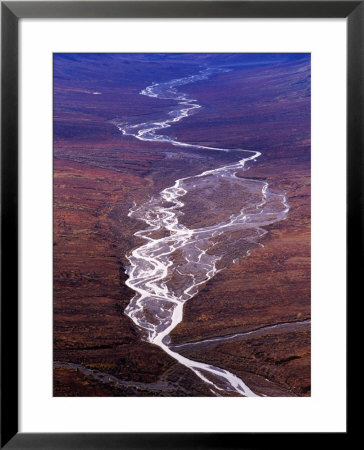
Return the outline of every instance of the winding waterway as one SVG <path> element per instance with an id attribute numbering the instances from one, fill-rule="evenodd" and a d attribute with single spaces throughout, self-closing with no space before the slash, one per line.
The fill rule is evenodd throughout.
<path id="1" fill-rule="evenodd" d="M 227 70 L 216 68 L 207 68 L 197 74 L 161 83 L 154 83 L 143 90 L 139 94 L 160 99 L 176 100 L 176 107 L 167 113 L 165 119 L 136 124 L 116 123 L 119 130 L 125 135 L 129 135 L 143 141 L 169 142 L 173 146 L 228 152 L 240 150 L 242 155 L 241 159 L 235 163 L 205 171 L 197 175 L 177 179 L 173 185 L 164 189 L 160 193 L 141 205 L 134 206 L 129 212 L 129 216 L 143 221 L 147 226 L 134 234 L 146 242 L 127 255 L 130 264 L 126 271 L 128 278 L 126 284 L 136 293 L 124 311 L 142 331 L 145 340 L 158 346 L 173 358 L 196 374 L 210 389 L 217 396 L 231 395 L 258 396 L 239 377 L 222 368 L 189 359 L 181 355 L 169 346 L 170 342 L 169 334 L 183 320 L 183 304 L 198 293 L 199 288 L 218 273 L 224 267 L 216 268 L 219 261 L 227 265 L 228 251 L 220 250 L 217 244 L 225 237 L 239 234 L 240 258 L 248 256 L 251 249 L 259 244 L 256 240 L 266 232 L 262 227 L 286 218 L 289 208 L 285 195 L 271 192 L 266 181 L 237 176 L 238 171 L 246 170 L 248 161 L 254 161 L 262 154 L 258 151 L 210 147 L 182 142 L 160 132 L 194 113 L 201 107 L 196 100 L 176 88 L 202 80 Z M 235 198 L 235 209 L 227 211 L 224 218 L 222 206 L 217 223 L 206 220 L 207 225 L 194 227 L 183 223 L 183 207 L 192 206 L 184 199 L 211 199 L 211 192 L 228 185 L 230 198 Z M 201 213 L 196 207 L 196 215 Z"/>

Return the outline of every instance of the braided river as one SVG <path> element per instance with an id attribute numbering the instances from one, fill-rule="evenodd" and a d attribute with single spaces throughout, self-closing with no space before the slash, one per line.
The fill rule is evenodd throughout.
<path id="1" fill-rule="evenodd" d="M 130 264 L 126 270 L 128 277 L 126 284 L 136 293 L 124 311 L 141 331 L 142 339 L 159 347 L 170 356 L 189 369 L 206 384 L 215 396 L 238 395 L 246 397 L 258 396 L 239 377 L 223 368 L 189 359 L 179 354 L 177 346 L 171 347 L 169 334 L 183 319 L 183 305 L 196 295 L 203 286 L 220 271 L 234 262 L 229 250 L 231 246 L 240 248 L 240 258 L 249 256 L 251 249 L 262 245 L 257 240 L 267 232 L 262 227 L 285 219 L 290 209 L 284 194 L 271 192 L 267 181 L 237 176 L 248 169 L 249 163 L 258 159 L 262 154 L 258 151 L 211 147 L 182 142 L 165 134 L 174 124 L 198 112 L 201 107 L 197 100 L 178 90 L 181 86 L 205 80 L 227 70 L 218 68 L 207 68 L 194 75 L 159 83 L 155 82 L 141 91 L 141 95 L 177 102 L 176 106 L 162 119 L 137 124 L 115 123 L 123 135 L 132 136 L 141 141 L 167 142 L 176 147 L 221 152 L 241 151 L 241 158 L 237 162 L 203 172 L 197 175 L 177 179 L 172 186 L 167 187 L 144 203 L 131 208 L 128 215 L 145 223 L 143 229 L 136 232 L 135 236 L 143 240 L 143 244 L 133 250 L 127 257 Z M 194 198 L 207 202 L 208 208 L 202 213 L 196 203 L 195 215 L 203 214 L 207 217 L 204 226 L 190 227 L 184 223 L 183 207 L 194 208 Z M 223 205 L 214 203 L 219 197 L 219 187 L 228 189 L 230 199 L 236 199 L 233 209 L 228 208 L 224 217 Z M 220 242 L 228 242 L 225 251 Z M 215 213 L 209 219 L 208 210 Z M 214 217 L 219 217 L 215 224 Z"/>

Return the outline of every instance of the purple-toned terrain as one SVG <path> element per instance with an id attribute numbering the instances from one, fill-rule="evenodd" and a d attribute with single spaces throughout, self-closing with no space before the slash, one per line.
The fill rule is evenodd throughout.
<path id="1" fill-rule="evenodd" d="M 55 54 L 54 62 L 54 396 L 310 396 L 310 57 L 306 54 Z"/>

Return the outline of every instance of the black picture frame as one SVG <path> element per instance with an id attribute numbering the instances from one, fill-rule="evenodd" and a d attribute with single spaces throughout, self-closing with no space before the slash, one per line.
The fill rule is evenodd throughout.
<path id="1" fill-rule="evenodd" d="M 246 18 L 347 18 L 347 28 L 347 190 L 347 301 L 353 296 L 363 271 L 363 176 L 364 112 L 364 1 L 158 1 L 79 1 L 63 2 L 3 1 L 1 5 L 1 83 L 2 94 L 1 141 L 1 300 L 1 448 L 14 449 L 180 449 L 191 448 L 195 449 L 264 448 L 279 443 L 280 447 L 292 447 L 297 445 L 297 434 L 286 434 L 283 441 L 279 433 L 272 434 L 240 433 L 92 433 L 18 433 L 18 426 L 18 259 L 18 56 L 18 21 L 22 18 Z M 348 437 L 349 427 L 346 433 L 333 433 L 338 444 Z M 322 439 L 327 445 L 327 435 L 319 433 L 315 435 L 315 444 L 319 445 Z M 300 445 L 307 443 L 310 437 L 308 432 L 300 437 Z"/>

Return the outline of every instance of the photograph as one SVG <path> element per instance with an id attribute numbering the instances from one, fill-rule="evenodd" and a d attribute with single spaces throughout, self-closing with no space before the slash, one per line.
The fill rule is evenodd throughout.
<path id="1" fill-rule="evenodd" d="M 311 53 L 53 53 L 53 397 L 311 397 Z"/>

